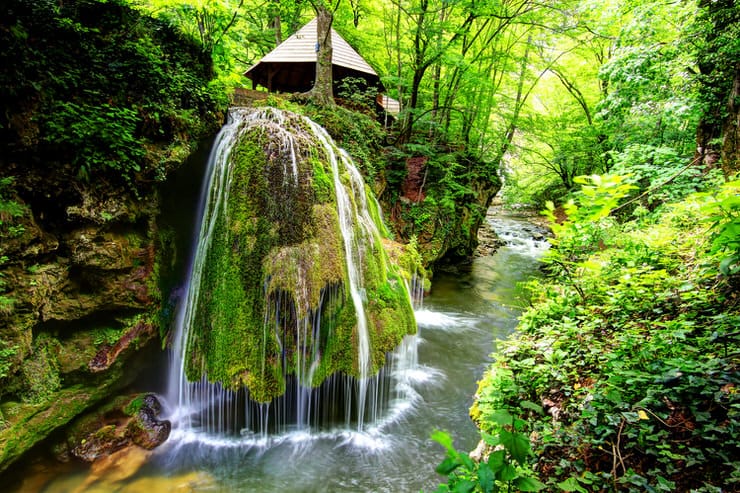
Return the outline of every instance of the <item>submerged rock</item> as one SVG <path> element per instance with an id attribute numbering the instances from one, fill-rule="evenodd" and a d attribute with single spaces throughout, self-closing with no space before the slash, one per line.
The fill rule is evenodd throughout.
<path id="1" fill-rule="evenodd" d="M 72 456 L 85 462 L 95 462 L 103 460 L 119 450 L 138 446 L 147 450 L 153 449 L 165 442 L 169 436 L 172 424 L 167 420 L 156 419 L 162 409 L 159 400 L 152 394 L 145 394 L 125 399 L 117 399 L 102 408 L 100 412 L 88 415 L 76 421 L 71 427 L 67 441 L 67 449 Z M 58 447 L 57 454 L 65 455 L 65 450 Z"/>
<path id="2" fill-rule="evenodd" d="M 150 451 L 136 447 L 128 447 L 117 451 L 106 456 L 92 465 L 89 473 L 85 481 L 74 490 L 74 493 L 83 493 L 87 491 L 94 485 L 102 491 L 111 491 L 116 488 L 118 483 L 135 475 L 149 459 L 151 455 Z"/>

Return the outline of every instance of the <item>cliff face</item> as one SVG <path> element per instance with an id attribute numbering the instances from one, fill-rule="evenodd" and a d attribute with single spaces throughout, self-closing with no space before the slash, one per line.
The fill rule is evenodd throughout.
<path id="1" fill-rule="evenodd" d="M 35 444 L 133 379 L 136 366 L 129 361 L 148 343 L 158 338 L 159 301 L 158 268 L 161 252 L 155 218 L 159 207 L 156 185 L 189 154 L 195 143 L 219 125 L 219 105 L 205 88 L 211 76 L 210 63 L 195 45 L 178 37 L 170 28 L 143 17 L 116 1 L 83 1 L 70 3 L 9 1 L 4 3 L 0 39 L 4 48 L 0 63 L 9 69 L 0 76 L 0 144 L 3 150 L 0 154 L 0 472 Z"/>
<path id="2" fill-rule="evenodd" d="M 435 265 L 465 261 L 472 257 L 478 245 L 477 234 L 492 200 L 502 186 L 494 166 L 464 152 L 450 149 L 439 149 L 422 156 L 409 157 L 402 153 L 399 158 L 390 158 L 386 173 L 388 183 L 381 198 L 387 205 L 390 218 L 400 237 L 406 240 L 416 238 L 425 263 L 433 268 Z"/>

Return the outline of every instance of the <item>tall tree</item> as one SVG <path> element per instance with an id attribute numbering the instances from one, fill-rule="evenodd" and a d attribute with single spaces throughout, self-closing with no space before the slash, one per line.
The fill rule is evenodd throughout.
<path id="1" fill-rule="evenodd" d="M 701 90 L 700 97 L 704 111 L 697 129 L 696 139 L 697 149 L 695 157 L 712 166 L 719 158 L 726 177 L 740 171 L 740 8 L 734 0 L 699 0 L 701 12 L 697 20 L 700 42 L 697 57 Z"/>
<path id="2" fill-rule="evenodd" d="M 309 0 L 317 16 L 317 39 L 316 50 L 317 54 L 316 73 L 313 88 L 305 95 L 318 105 L 327 106 L 335 104 L 333 93 L 333 78 L 332 71 L 333 49 L 331 31 L 335 13 L 341 3 L 341 0 Z"/>

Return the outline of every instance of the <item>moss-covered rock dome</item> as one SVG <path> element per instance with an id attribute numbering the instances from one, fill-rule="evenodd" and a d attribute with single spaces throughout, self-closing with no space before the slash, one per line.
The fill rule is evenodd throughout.
<path id="1" fill-rule="evenodd" d="M 293 375 L 303 386 L 314 387 L 336 372 L 360 378 L 375 374 L 384 363 L 386 354 L 399 345 L 405 335 L 417 332 L 406 281 L 414 272 L 416 255 L 392 255 L 405 261 L 390 261 L 378 223 L 377 204 L 347 156 L 335 147 L 323 130 L 303 117 L 271 108 L 235 108 L 215 150 L 211 180 L 191 283 L 187 312 L 181 337 L 186 380 L 195 381 L 204 378 L 231 391 L 246 387 L 253 400 L 266 403 L 285 392 L 287 376 Z"/>

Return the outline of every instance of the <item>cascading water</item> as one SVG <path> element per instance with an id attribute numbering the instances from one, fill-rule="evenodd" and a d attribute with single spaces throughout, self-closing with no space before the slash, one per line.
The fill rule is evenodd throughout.
<path id="1" fill-rule="evenodd" d="M 229 120 L 218 136 L 210 156 L 201 201 L 202 214 L 193 260 L 175 322 L 168 393 L 174 430 L 172 439 L 199 436 L 199 440 L 218 435 L 266 438 L 269 430 L 279 434 L 292 430 L 311 430 L 353 427 L 359 431 L 382 420 L 382 405 L 403 400 L 409 388 L 398 376 L 415 364 L 416 341 L 410 334 L 398 338 L 397 350 L 386 349 L 385 366 L 379 364 L 370 332 L 365 264 L 380 254 L 379 269 L 385 293 L 406 284 L 406 280 L 388 271 L 380 246 L 380 232 L 369 211 L 364 181 L 348 155 L 337 148 L 324 129 L 311 121 L 270 108 L 252 109 L 232 109 Z M 322 205 L 313 206 L 313 217 L 326 218 L 317 226 L 290 225 L 291 211 L 283 212 L 268 230 L 287 229 L 296 237 L 290 245 L 274 246 L 263 256 L 260 291 L 264 299 L 258 337 L 251 337 L 246 345 L 261 356 L 261 364 L 230 373 L 232 380 L 214 379 L 195 349 L 221 344 L 193 331 L 196 325 L 215 324 L 200 312 L 205 308 L 219 314 L 234 308 L 220 305 L 214 293 L 230 280 L 226 273 L 215 277 L 207 271 L 220 241 L 228 246 L 217 251 L 229 254 L 257 243 L 236 236 L 224 240 L 220 235 L 258 223 L 259 218 L 241 218 L 231 201 L 245 192 L 234 164 L 246 153 L 238 148 L 240 140 L 255 131 L 267 164 L 255 173 L 280 175 L 279 194 L 308 195 L 313 193 L 305 184 L 320 182 L 320 176 L 306 173 L 307 147 L 316 141 L 330 166 L 333 195 L 334 213 L 327 212 Z M 355 371 L 348 376 L 346 362 L 342 372 L 328 373 L 327 367 L 338 355 L 335 341 L 348 314 L 342 311 L 346 301 L 352 302 L 353 332 L 342 337 L 356 342 Z M 300 229 L 334 231 L 332 224 L 337 223 L 336 234 L 341 236 L 338 259 L 332 259 L 332 249 L 321 250 L 333 239 L 307 237 Z M 316 260 L 337 266 L 346 276 L 318 283 L 316 271 L 331 271 Z M 405 303 L 398 313 L 411 313 L 410 323 L 415 328 L 409 300 L 419 296 L 405 293 L 397 298 Z M 256 402 L 248 387 L 251 383 L 269 402 Z M 373 305 L 372 320 L 381 319 L 377 306 Z M 212 331 L 230 332 L 232 328 L 208 327 Z M 193 383 L 188 379 L 196 368 L 198 375 Z M 278 204 L 267 209 L 273 212 L 286 204 Z M 271 377 L 272 384 L 257 379 Z M 317 374 L 323 379 L 316 385 Z"/>
<path id="2" fill-rule="evenodd" d="M 379 234 L 367 212 L 367 207 L 365 202 L 364 183 L 357 170 L 346 153 L 339 153 L 342 163 L 349 174 L 353 194 L 362 198 L 362 202 L 358 204 L 352 202 L 348 193 L 341 181 L 338 157 L 330 138 L 324 129 L 314 122 L 309 121 L 311 127 L 325 148 L 330 162 L 332 171 L 341 231 L 343 240 L 348 273 L 350 292 L 357 316 L 358 352 L 359 372 L 358 405 L 358 428 L 362 429 L 364 422 L 364 413 L 368 391 L 368 378 L 370 371 L 369 359 L 370 355 L 369 338 L 363 296 L 361 292 L 362 286 L 360 267 L 362 260 L 359 245 L 354 236 L 358 221 L 362 227 L 361 233 L 374 238 Z M 360 186 L 364 188 L 357 190 Z"/>

